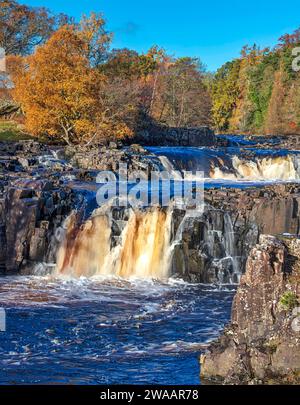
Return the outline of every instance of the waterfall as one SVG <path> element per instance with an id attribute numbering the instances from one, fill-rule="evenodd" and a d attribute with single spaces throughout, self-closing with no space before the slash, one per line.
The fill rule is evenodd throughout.
<path id="1" fill-rule="evenodd" d="M 229 257 L 232 262 L 233 271 L 232 274 L 232 282 L 234 278 L 239 278 L 240 272 L 239 265 L 237 260 L 237 256 L 235 242 L 235 235 L 234 228 L 231 217 L 228 213 L 224 213 L 224 228 L 225 248 L 226 256 Z"/>
<path id="2" fill-rule="evenodd" d="M 198 266 L 197 273 L 211 282 L 228 283 L 234 283 L 238 281 L 240 274 L 238 251 L 235 242 L 235 230 L 230 215 L 207 206 L 205 212 L 199 211 L 174 211 L 172 207 L 167 210 L 153 207 L 147 210 L 136 210 L 130 209 L 119 211 L 111 207 L 95 210 L 89 219 L 80 223 L 80 212 L 74 212 L 68 217 L 64 226 L 65 230 L 57 255 L 55 274 L 59 276 L 78 277 L 91 277 L 95 276 L 110 277 L 167 280 L 173 273 L 182 276 L 195 271 L 195 262 Z M 179 250 L 184 259 L 177 262 Z M 187 233 L 191 235 L 190 243 L 186 238 Z M 181 268 L 176 267 L 180 263 Z"/>
<path id="3" fill-rule="evenodd" d="M 182 180 L 182 176 L 179 170 L 176 171 L 173 165 L 170 161 L 166 156 L 159 156 L 159 159 L 166 171 L 171 175 L 172 179 L 177 180 Z"/>
<path id="4" fill-rule="evenodd" d="M 166 211 L 158 208 L 154 208 L 148 211 L 135 211 L 131 210 L 129 218 L 123 230 L 116 246 L 112 246 L 112 219 L 109 213 L 95 213 L 82 226 L 77 225 L 75 212 L 67 220 L 65 237 L 58 251 L 56 272 L 61 275 L 66 275 L 78 277 L 83 276 L 87 277 L 100 275 L 105 276 L 113 276 L 125 278 L 143 278 L 164 279 L 168 277 L 169 273 L 171 253 L 171 222 L 172 214 L 171 210 Z"/>
<path id="5" fill-rule="evenodd" d="M 57 271 L 62 274 L 66 274 L 79 277 L 83 275 L 90 276 L 103 272 L 105 260 L 110 250 L 110 234 L 111 234 L 108 217 L 104 215 L 95 216 L 89 219 L 78 229 L 76 214 L 73 212 L 67 220 L 66 229 L 66 234 L 58 251 L 57 258 Z"/>
<path id="6" fill-rule="evenodd" d="M 289 155 L 287 156 L 282 156 L 259 158 L 252 160 L 247 160 L 241 159 L 237 156 L 232 156 L 232 161 L 233 171 L 224 171 L 222 167 L 212 167 L 210 173 L 210 177 L 215 179 L 240 180 L 294 180 L 299 178 L 297 170 L 297 162 L 295 157 Z"/>
<path id="7" fill-rule="evenodd" d="M 152 150 L 159 158 L 164 168 L 177 179 L 176 175 L 186 172 L 194 172 L 199 171 L 203 172 L 206 178 L 230 180 L 233 181 L 240 180 L 249 181 L 278 180 L 287 181 L 300 179 L 300 156 L 299 151 L 291 152 L 271 150 L 264 150 L 256 151 L 233 148 L 226 152 L 221 148 L 196 148 L 170 147 L 168 148 L 152 148 Z"/>
<path id="8" fill-rule="evenodd" d="M 223 230 L 215 229 L 212 223 L 213 229 L 207 231 L 207 242 L 209 253 L 213 259 L 211 263 L 212 268 L 217 269 L 217 276 L 219 283 L 235 283 L 239 281 L 241 273 L 239 258 L 235 241 L 235 232 L 231 217 L 229 213 L 225 212 L 223 218 Z M 218 249 L 218 244 L 222 245 L 222 254 L 216 254 L 215 250 Z"/>

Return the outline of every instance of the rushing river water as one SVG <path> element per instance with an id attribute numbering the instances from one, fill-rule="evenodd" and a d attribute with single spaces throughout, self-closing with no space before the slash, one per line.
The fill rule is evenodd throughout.
<path id="1" fill-rule="evenodd" d="M 0 333 L 0 384 L 132 384 L 199 384 L 199 355 L 207 343 L 217 336 L 224 325 L 229 320 L 234 286 L 215 287 L 208 285 L 194 285 L 172 280 L 166 283 L 143 281 L 102 280 L 92 279 L 67 280 L 36 277 L 0 277 L 0 306 L 6 309 L 7 331 Z"/>
<path id="2" fill-rule="evenodd" d="M 157 212 L 131 215 L 121 235 L 122 248 L 111 249 L 110 222 L 102 217 L 90 218 L 91 213 L 96 207 L 95 195 L 96 183 L 77 181 L 73 186 L 86 202 L 84 227 L 68 226 L 64 242 L 60 247 L 58 256 L 56 278 L 51 276 L 5 277 L 0 278 L 0 306 L 6 310 L 7 325 L 6 332 L 0 332 L 0 384 L 199 384 L 199 356 L 210 341 L 217 337 L 230 318 L 231 305 L 235 289 L 235 285 L 192 285 L 179 280 L 159 281 L 148 281 L 144 278 L 167 280 L 169 257 L 172 252 L 170 215 Z M 161 159 L 164 168 L 170 172 L 203 171 L 205 179 L 205 187 L 246 187 L 250 185 L 259 186 L 281 182 L 300 181 L 300 151 L 267 150 L 253 149 L 251 144 L 244 139 L 235 137 L 230 148 L 148 148 Z M 232 267 L 236 267 L 233 226 L 229 216 L 224 215 L 224 231 L 209 226 L 206 241 L 212 251 L 216 237 L 225 236 L 222 244 L 226 260 L 231 259 Z M 118 277 L 138 277 L 127 281 Z M 248 146 L 247 151 L 241 150 L 241 146 Z M 234 274 L 240 274 L 238 267 Z"/>

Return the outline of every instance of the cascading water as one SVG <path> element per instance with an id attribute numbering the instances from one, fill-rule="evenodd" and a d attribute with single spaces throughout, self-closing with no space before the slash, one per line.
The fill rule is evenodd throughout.
<path id="1" fill-rule="evenodd" d="M 58 274 L 74 276 L 115 276 L 129 279 L 133 277 L 144 279 L 150 278 L 162 280 L 168 278 L 169 272 L 171 252 L 171 220 L 172 214 L 170 210 L 166 211 L 157 208 L 147 211 L 131 211 L 130 216 L 121 234 L 120 241 L 116 246 L 112 246 L 111 221 L 110 214 L 96 213 L 82 225 L 78 227 L 76 221 L 76 215 L 72 214 L 67 220 L 65 237 L 57 255 L 57 270 Z"/>
<path id="2" fill-rule="evenodd" d="M 231 283 L 239 281 L 241 270 L 239 265 L 238 260 L 235 243 L 235 235 L 234 228 L 231 217 L 228 213 L 224 213 L 224 244 L 226 256 L 221 261 L 225 259 L 230 261 L 232 266 L 232 272 L 230 278 Z M 219 278 L 220 282 L 223 282 L 223 271 L 219 271 Z"/>
<path id="3" fill-rule="evenodd" d="M 225 172 L 221 167 L 213 167 L 210 172 L 210 177 L 216 179 L 221 179 L 236 180 L 240 179 L 245 180 L 294 180 L 299 178 L 299 175 L 297 171 L 297 165 L 295 161 L 295 156 L 289 156 L 266 157 L 261 159 L 257 158 L 253 160 L 242 160 L 237 156 L 233 156 L 232 160 L 233 172 Z"/>
<path id="4" fill-rule="evenodd" d="M 76 214 L 73 212 L 67 220 L 66 227 L 66 233 L 63 241 L 58 251 L 57 258 L 57 272 L 61 274 L 71 275 L 75 277 L 86 276 L 92 276 L 96 274 L 103 274 L 105 270 L 105 262 L 110 252 L 110 236 L 111 232 L 109 224 L 109 218 L 105 215 L 95 216 L 89 219 L 79 228 L 77 224 Z"/>
<path id="5" fill-rule="evenodd" d="M 160 156 L 159 159 L 166 170 L 174 180 L 181 180 L 182 178 L 181 173 L 178 171 L 176 171 L 173 165 L 170 161 L 166 156 Z"/>
<path id="6" fill-rule="evenodd" d="M 299 151 L 271 150 L 260 150 L 233 148 L 221 149 L 204 148 L 158 147 L 153 148 L 149 148 L 151 152 L 157 154 L 165 169 L 172 173 L 188 171 L 191 172 L 202 171 L 206 179 L 237 181 L 241 180 L 248 181 L 272 181 L 276 180 L 287 181 L 296 180 L 300 179 Z"/>

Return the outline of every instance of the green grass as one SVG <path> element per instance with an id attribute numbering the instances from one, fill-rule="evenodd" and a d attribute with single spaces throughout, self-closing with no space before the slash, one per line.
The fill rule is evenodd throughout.
<path id="1" fill-rule="evenodd" d="M 281 307 L 285 310 L 287 311 L 291 311 L 292 310 L 299 305 L 297 296 L 294 292 L 290 291 L 286 291 L 281 297 L 279 302 Z"/>
<path id="2" fill-rule="evenodd" d="M 33 139 L 30 135 L 23 133 L 15 122 L 11 121 L 0 121 L 0 141 L 13 141 L 26 140 Z"/>

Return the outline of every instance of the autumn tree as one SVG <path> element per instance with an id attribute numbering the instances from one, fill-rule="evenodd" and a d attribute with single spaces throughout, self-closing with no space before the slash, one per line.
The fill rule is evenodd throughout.
<path id="1" fill-rule="evenodd" d="M 212 113 L 214 124 L 217 130 L 222 131 L 228 130 L 231 118 L 238 101 L 239 91 L 238 83 L 240 67 L 240 60 L 237 59 L 231 62 L 228 62 L 217 71 L 212 87 L 212 98 L 213 100 Z"/>
<path id="2" fill-rule="evenodd" d="M 83 142 L 93 137 L 98 129 L 97 119 L 102 113 L 99 109 L 99 90 L 105 81 L 105 77 L 96 69 L 92 67 L 91 54 L 91 44 L 98 44 L 99 48 L 104 49 L 109 41 L 108 35 L 102 35 L 104 22 L 100 15 L 98 20 L 94 14 L 89 25 L 87 18 L 83 27 L 68 25 L 61 28 L 53 34 L 46 44 L 37 48 L 35 53 L 22 60 L 17 68 L 12 69 L 12 76 L 14 83 L 13 96 L 21 105 L 25 115 L 25 124 L 28 131 L 37 136 L 44 135 L 61 138 L 67 143 L 76 142 Z"/>
<path id="3" fill-rule="evenodd" d="M 142 78 L 140 77 L 145 77 L 154 72 L 157 66 L 155 61 L 152 55 L 148 55 L 140 54 L 136 51 L 125 48 L 121 49 L 113 49 L 109 54 L 106 63 L 101 66 L 101 69 L 108 77 L 113 78 L 118 77 L 130 81 L 136 80 Z"/>
<path id="4" fill-rule="evenodd" d="M 45 8 L 22 5 L 13 0 L 0 0 L 0 47 L 4 48 L 7 55 L 14 54 L 26 55 L 32 52 L 35 46 L 39 45 L 45 42 L 58 27 L 70 22 L 73 20 L 63 14 L 55 15 Z"/>
<path id="5" fill-rule="evenodd" d="M 153 47 L 145 54 L 139 54 L 135 51 L 128 49 L 113 49 L 110 53 L 106 62 L 99 67 L 100 71 L 107 76 L 107 94 L 102 97 L 106 99 L 109 105 L 113 101 L 114 107 L 109 110 L 116 116 L 118 110 L 117 116 L 122 118 L 131 129 L 132 133 L 144 126 L 148 125 L 151 107 L 151 103 L 155 93 L 155 78 L 159 69 L 158 61 L 156 57 L 159 49 Z"/>
<path id="6" fill-rule="evenodd" d="M 190 58 L 186 57 L 175 60 L 170 59 L 164 64 L 164 68 L 158 78 L 157 90 L 155 93 L 154 105 L 151 112 L 156 120 L 161 123 L 170 126 L 181 127 L 190 127 L 209 124 L 210 120 L 210 96 L 204 80 L 204 67 L 198 59 Z"/>
<path id="7" fill-rule="evenodd" d="M 293 47 L 299 44 L 300 42 L 300 28 L 298 28 L 291 34 L 285 34 L 280 37 L 278 41 L 279 41 L 279 44 L 277 46 L 278 48 Z"/>
<path id="8" fill-rule="evenodd" d="M 295 57 L 292 51 L 296 46 L 300 46 L 300 28 L 290 34 L 286 34 L 279 39 L 279 44 L 272 49 L 268 48 L 260 49 L 257 45 L 243 47 L 240 58 L 226 64 L 218 70 L 213 80 L 212 91 L 213 106 L 212 110 L 214 125 L 217 130 L 229 132 L 244 132 L 270 134 L 300 133 L 300 106 L 299 102 L 300 92 L 300 79 L 299 72 L 294 71 L 292 62 Z"/>
<path id="9" fill-rule="evenodd" d="M 93 12 L 89 15 L 83 15 L 77 27 L 77 32 L 80 37 L 85 45 L 85 49 L 86 55 L 89 60 L 91 66 L 95 67 L 106 61 L 108 54 L 109 46 L 111 42 L 112 38 L 112 34 L 106 28 L 106 22 L 102 14 Z"/>

